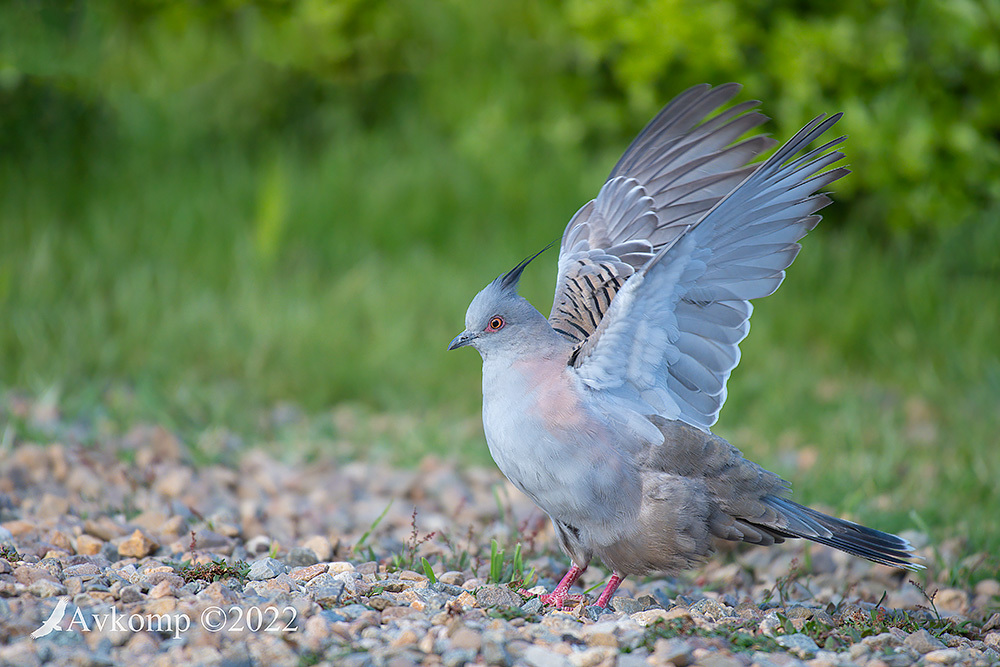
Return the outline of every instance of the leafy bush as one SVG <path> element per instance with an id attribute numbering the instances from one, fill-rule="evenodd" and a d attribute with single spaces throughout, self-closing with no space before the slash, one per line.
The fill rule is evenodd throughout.
<path id="1" fill-rule="evenodd" d="M 1000 213 L 1000 87 L 994 85 L 1000 72 L 1000 4 L 974 1 L 900 3 L 842 2 L 678 0 L 474 3 L 405 1 L 385 2 L 287 0 L 191 2 L 12 2 L 0 14 L 4 136 L 59 126 L 45 153 L 57 162 L 65 151 L 99 152 L 104 146 L 75 146 L 79 116 L 91 112 L 125 136 L 125 141 L 204 141 L 206 133 L 255 145 L 292 135 L 319 151 L 345 123 L 360 122 L 368 128 L 417 121 L 488 168 L 498 151 L 566 151 L 584 147 L 611 154 L 669 98 L 692 83 L 738 80 L 777 118 L 776 136 L 785 137 L 816 112 L 844 110 L 852 166 L 862 174 L 838 187 L 839 196 L 852 199 L 850 223 L 882 237 L 891 233 L 922 234 L 974 218 L 989 221 Z M 39 94 L 46 96 L 47 114 L 25 114 L 37 105 Z"/>

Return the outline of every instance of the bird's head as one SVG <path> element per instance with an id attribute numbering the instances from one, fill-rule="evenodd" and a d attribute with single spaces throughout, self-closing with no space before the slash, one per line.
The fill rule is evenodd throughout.
<path id="1" fill-rule="evenodd" d="M 538 333 L 550 328 L 546 319 L 526 300 L 517 293 L 517 287 L 521 274 L 528 263 L 544 251 L 524 260 L 508 272 L 499 276 L 476 295 L 467 310 L 465 321 L 465 330 L 451 341 L 448 349 L 452 350 L 466 346 L 471 346 L 478 350 L 484 359 L 491 353 L 505 351 L 516 353 L 530 345 Z"/>

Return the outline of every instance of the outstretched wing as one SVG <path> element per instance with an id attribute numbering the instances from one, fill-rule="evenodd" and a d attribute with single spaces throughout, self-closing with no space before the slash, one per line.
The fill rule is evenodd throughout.
<path id="1" fill-rule="evenodd" d="M 844 167 L 823 171 L 844 156 L 831 148 L 843 141 L 843 136 L 797 159 L 793 157 L 830 128 L 840 118 L 840 113 L 828 119 L 816 117 L 700 220 L 677 231 L 655 256 L 626 280 L 594 332 L 579 348 L 571 360 L 580 378 L 590 388 L 638 403 L 643 410 L 705 429 L 715 422 L 726 397 L 726 381 L 739 360 L 739 344 L 749 331 L 750 300 L 774 293 L 801 247 L 797 241 L 820 221 L 815 212 L 830 202 L 826 196 L 816 192 L 848 172 Z"/>
<path id="2" fill-rule="evenodd" d="M 618 290 L 631 275 L 649 261 L 659 249 L 672 242 L 750 174 L 756 166 L 746 166 L 750 160 L 776 143 L 766 136 L 756 136 L 733 145 L 738 138 L 767 120 L 762 114 L 752 110 L 759 102 L 744 102 L 704 122 L 706 116 L 736 95 L 741 86 L 732 83 L 712 88 L 706 84 L 685 91 L 666 106 L 633 141 L 611 173 L 597 198 L 584 205 L 568 223 L 561 242 L 556 291 L 549 320 L 554 329 L 580 343 L 595 331 Z"/>

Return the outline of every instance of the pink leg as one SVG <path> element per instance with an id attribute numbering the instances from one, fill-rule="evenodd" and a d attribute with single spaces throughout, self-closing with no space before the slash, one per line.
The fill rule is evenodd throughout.
<path id="1" fill-rule="evenodd" d="M 625 577 L 617 572 L 614 572 L 602 592 L 596 604 L 600 607 L 606 608 L 612 597 Z"/>
<path id="2" fill-rule="evenodd" d="M 541 595 L 540 598 L 544 604 L 562 608 L 567 601 L 572 598 L 576 598 L 581 596 L 570 596 L 568 592 L 571 587 L 583 573 L 586 568 L 580 568 L 574 563 L 571 568 L 562 579 L 552 593 Z"/>

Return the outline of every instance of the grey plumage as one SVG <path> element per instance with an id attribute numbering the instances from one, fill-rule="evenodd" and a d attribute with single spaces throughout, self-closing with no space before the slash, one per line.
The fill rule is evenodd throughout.
<path id="1" fill-rule="evenodd" d="M 584 205 L 568 224 L 560 244 L 559 273 L 552 310 L 547 319 L 516 293 L 518 279 L 533 256 L 492 282 L 475 297 L 466 314 L 466 329 L 449 347 L 475 346 L 483 358 L 483 417 L 488 446 L 501 471 L 547 513 L 575 567 L 545 601 L 562 605 L 574 578 L 596 557 L 616 572 L 598 602 L 604 605 L 625 574 L 679 571 L 709 557 L 715 537 L 767 545 L 802 537 L 887 565 L 914 569 L 910 545 L 900 538 L 822 514 L 788 500 L 788 483 L 744 458 L 735 447 L 708 432 L 725 400 L 727 379 L 739 360 L 739 344 L 749 331 L 750 300 L 773 294 L 800 248 L 798 241 L 820 221 L 816 212 L 830 201 L 819 191 L 848 172 L 833 165 L 844 156 L 834 149 L 842 137 L 797 157 L 840 118 L 818 116 L 761 165 L 746 164 L 775 142 L 760 136 L 732 143 L 765 120 L 748 101 L 705 121 L 705 116 L 735 95 L 739 86 L 695 87 L 679 95 L 641 132 L 612 171 L 596 199 Z"/>

